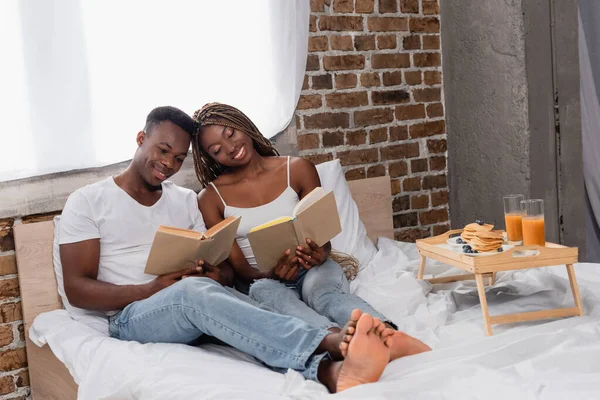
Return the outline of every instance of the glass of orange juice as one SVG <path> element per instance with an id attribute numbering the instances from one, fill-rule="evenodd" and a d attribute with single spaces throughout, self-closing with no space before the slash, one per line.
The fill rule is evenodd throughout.
<path id="1" fill-rule="evenodd" d="M 523 239 L 524 245 L 536 245 L 545 246 L 545 233 L 544 214 L 543 199 L 533 199 L 531 200 L 525 200 L 521 202 L 523 212 L 522 221 Z"/>
<path id="2" fill-rule="evenodd" d="M 508 244 L 519 245 L 523 242 L 522 223 L 522 210 L 521 203 L 524 199 L 524 196 L 520 194 L 516 194 L 512 195 L 508 195 L 503 197 L 504 206 L 505 222 Z"/>

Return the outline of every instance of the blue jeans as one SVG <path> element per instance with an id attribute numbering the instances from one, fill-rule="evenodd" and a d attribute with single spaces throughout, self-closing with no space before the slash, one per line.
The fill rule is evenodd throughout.
<path id="1" fill-rule="evenodd" d="M 186 278 L 146 299 L 132 303 L 115 315 L 109 318 L 109 332 L 112 337 L 123 340 L 137 341 L 143 343 L 192 343 L 204 334 L 212 336 L 234 347 L 255 357 L 273 369 L 281 372 L 291 368 L 301 373 L 305 378 L 317 381 L 317 371 L 319 363 L 324 359 L 329 359 L 329 355 L 325 353 L 314 355 L 315 351 L 326 335 L 330 333 L 325 327 L 314 327 L 299 319 L 277 313 L 255 305 L 253 301 L 243 294 L 229 290 L 218 283 L 208 278 Z"/>
<path id="2" fill-rule="evenodd" d="M 283 283 L 269 279 L 262 279 L 251 285 L 249 294 L 252 299 L 275 310 L 279 313 L 296 317 L 316 326 L 341 327 L 349 320 L 352 310 L 358 309 L 394 326 L 394 324 L 365 301 L 349 291 L 349 284 L 341 267 L 334 261 L 328 259 L 321 265 L 308 270 L 302 269 L 296 280 Z"/>

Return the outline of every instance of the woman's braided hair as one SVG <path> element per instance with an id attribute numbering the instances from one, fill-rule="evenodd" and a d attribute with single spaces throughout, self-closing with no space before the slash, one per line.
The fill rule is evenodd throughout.
<path id="1" fill-rule="evenodd" d="M 219 103 L 210 103 L 205 105 L 194 113 L 193 118 L 197 124 L 196 130 L 193 136 L 192 145 L 193 156 L 196 175 L 202 186 L 206 187 L 209 183 L 215 179 L 224 171 L 224 167 L 213 159 L 202 147 L 200 139 L 202 128 L 209 125 L 217 125 L 230 127 L 242 131 L 252 139 L 254 147 L 261 156 L 278 156 L 279 154 L 270 141 L 264 137 L 255 125 L 243 112 L 232 106 Z"/>
<path id="2" fill-rule="evenodd" d="M 265 138 L 255 125 L 243 112 L 232 106 L 219 103 L 208 103 L 194 113 L 193 118 L 197 125 L 192 141 L 192 149 L 196 176 L 204 188 L 224 171 L 224 167 L 213 159 L 202 147 L 200 137 L 203 127 L 211 125 L 225 126 L 242 131 L 252 139 L 254 147 L 261 156 L 279 156 L 278 152 L 269 140 Z M 350 255 L 336 251 L 332 249 L 329 258 L 338 263 L 343 269 L 348 280 L 352 280 L 356 277 L 359 268 L 357 260 Z"/>

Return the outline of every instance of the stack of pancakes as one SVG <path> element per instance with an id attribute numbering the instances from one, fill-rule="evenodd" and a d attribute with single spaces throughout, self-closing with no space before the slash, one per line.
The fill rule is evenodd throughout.
<path id="1" fill-rule="evenodd" d="M 495 251 L 502 246 L 503 242 L 503 236 L 501 231 L 480 231 L 475 232 L 474 236 L 470 243 L 473 250 L 477 250 L 479 252 L 486 252 Z"/>
<path id="2" fill-rule="evenodd" d="M 463 231 L 461 235 L 462 239 L 469 243 L 475 236 L 476 232 L 490 232 L 494 226 L 489 224 L 483 224 L 481 225 L 476 223 L 472 223 L 465 226 Z"/>

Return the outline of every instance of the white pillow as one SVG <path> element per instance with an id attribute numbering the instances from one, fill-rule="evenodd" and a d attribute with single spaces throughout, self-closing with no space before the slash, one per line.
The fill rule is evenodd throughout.
<path id="1" fill-rule="evenodd" d="M 366 230 L 362 222 L 359 217 L 357 206 L 351 195 L 350 191 L 339 161 L 337 159 L 316 165 L 316 168 L 321 181 L 321 185 L 326 192 L 333 191 L 334 193 L 341 222 L 342 232 L 331 240 L 332 247 L 337 250 L 353 256 L 358 260 L 360 269 L 365 268 L 378 251 L 372 241 L 368 238 Z"/>
<path id="2" fill-rule="evenodd" d="M 63 306 L 73 319 L 79 321 L 88 325 L 102 333 L 108 335 L 108 321 L 105 313 L 90 311 L 72 306 L 67 299 L 64 287 L 62 265 L 60 257 L 59 236 L 60 215 L 54 218 L 54 231 L 53 254 L 53 263 L 55 275 L 57 281 L 58 293 L 61 298 Z"/>

